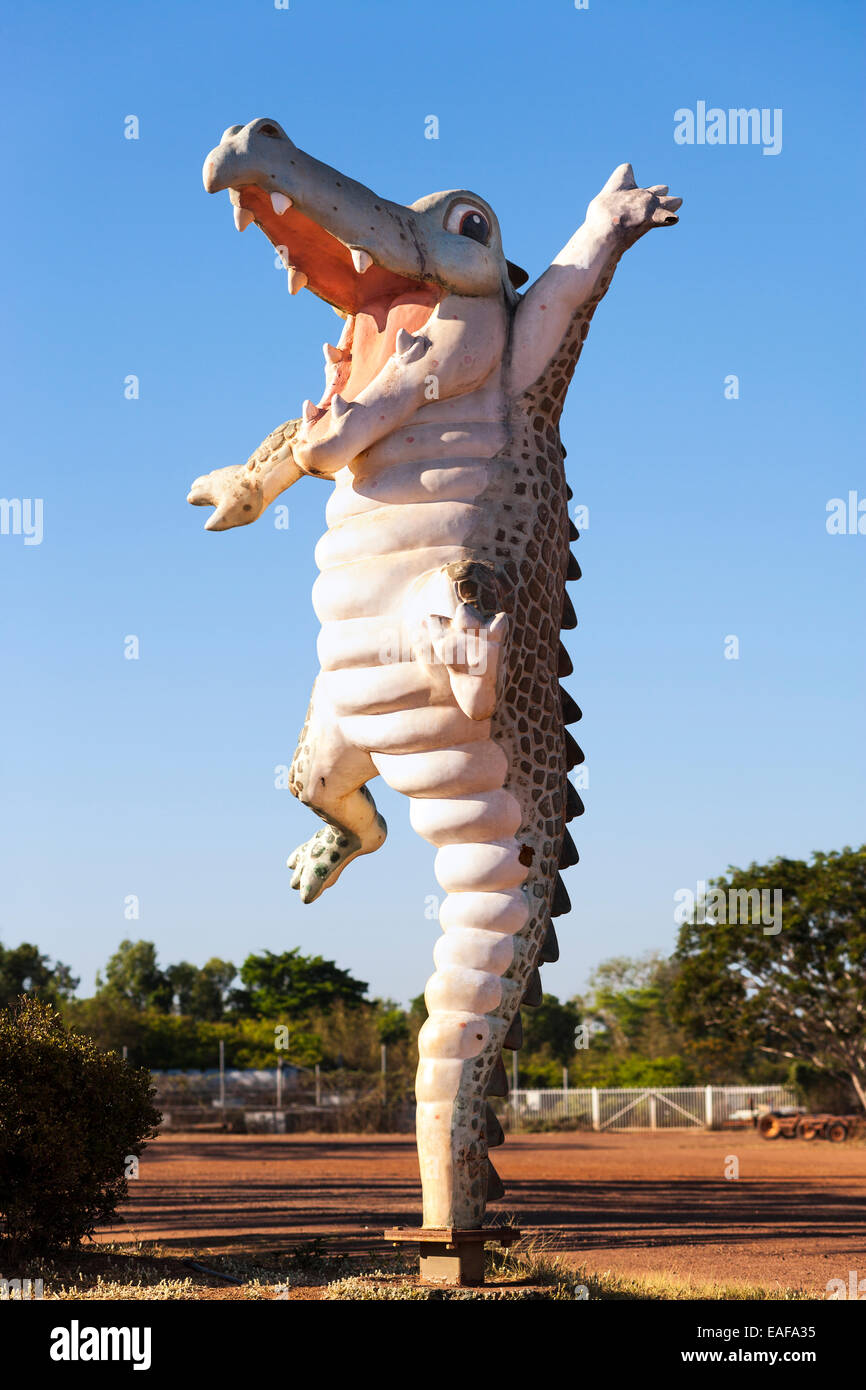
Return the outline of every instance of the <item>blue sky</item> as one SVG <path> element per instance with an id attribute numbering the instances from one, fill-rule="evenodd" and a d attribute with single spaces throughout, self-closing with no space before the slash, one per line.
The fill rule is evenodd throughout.
<path id="1" fill-rule="evenodd" d="M 321 343 L 340 331 L 332 311 L 305 292 L 292 299 L 261 235 L 235 233 L 227 198 L 203 193 L 200 164 L 225 127 L 270 114 L 304 150 L 401 202 L 442 188 L 473 187 L 498 210 L 507 254 L 537 276 L 582 221 L 586 205 L 618 162 L 630 159 L 641 184 L 664 182 L 685 199 L 679 227 L 649 235 L 628 253 L 595 320 L 562 418 L 569 482 L 591 519 L 576 549 L 585 578 L 571 590 L 581 626 L 569 636 L 588 767 L 587 814 L 572 826 L 582 863 L 567 875 L 574 912 L 560 923 L 561 962 L 545 970 L 545 988 L 567 998 L 601 959 L 674 944 L 674 893 L 737 864 L 863 841 L 863 578 L 866 536 L 827 534 L 827 501 L 866 489 L 862 442 L 863 8 L 855 3 L 632 1 L 459 3 L 229 3 L 36 4 L 7 8 L 3 46 L 6 314 L 1 495 L 44 500 L 42 544 L 1 534 L 3 805 L 0 940 L 30 940 L 80 973 L 83 993 L 123 935 L 155 940 L 163 962 L 297 946 L 335 959 L 382 994 L 406 1001 L 424 988 L 438 925 L 424 915 L 434 851 L 409 831 L 407 803 L 375 784 L 391 835 L 379 854 L 357 862 L 319 903 L 305 909 L 290 890 L 286 854 L 311 832 L 311 814 L 274 786 L 275 768 L 290 761 L 316 669 L 311 587 L 329 485 L 306 479 L 288 494 L 290 529 L 278 532 L 269 515 L 244 530 L 210 535 L 184 497 L 195 475 L 243 460 L 267 433 L 322 390 Z M 674 143 L 675 111 L 697 105 L 782 109 L 782 150 Z M 124 139 L 124 117 L 139 117 L 140 139 Z M 123 398 L 127 375 L 139 376 L 140 399 Z M 139 920 L 123 918 L 127 895 L 140 898 Z M 439 116 L 439 140 L 423 138 L 427 115 Z M 140 659 L 124 659 L 126 636 L 139 637 Z M 739 377 L 739 400 L 724 398 L 727 375 Z M 724 659 L 727 636 L 739 637 L 739 660 Z"/>

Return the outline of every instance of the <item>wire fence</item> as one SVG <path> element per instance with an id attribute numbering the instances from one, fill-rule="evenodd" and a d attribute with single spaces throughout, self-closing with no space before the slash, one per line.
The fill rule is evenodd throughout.
<path id="1" fill-rule="evenodd" d="M 291 1133 L 306 1130 L 325 1132 L 410 1132 L 414 1126 L 413 1076 L 398 1072 L 377 1074 L 345 1070 L 302 1069 L 286 1065 L 271 1069 L 184 1071 L 152 1071 L 151 1076 L 156 1089 L 155 1105 L 163 1112 L 162 1129 L 181 1130 L 216 1128 L 247 1132 Z"/>
<path id="2" fill-rule="evenodd" d="M 271 1069 L 152 1073 L 165 1129 L 227 1128 L 241 1132 L 412 1132 L 415 1116 L 412 1075 L 400 1072 L 377 1075 L 367 1072 L 307 1070 L 286 1065 Z M 707 1086 L 701 1087 L 518 1089 L 507 1099 L 492 1102 L 504 1127 L 511 1130 L 578 1129 L 602 1131 L 655 1130 L 749 1126 L 766 1110 L 796 1110 L 797 1093 L 785 1086 Z"/>

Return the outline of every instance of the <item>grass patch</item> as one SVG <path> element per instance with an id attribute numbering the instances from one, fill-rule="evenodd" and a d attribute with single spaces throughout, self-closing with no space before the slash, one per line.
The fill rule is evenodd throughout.
<path id="1" fill-rule="evenodd" d="M 364 1266 L 370 1254 L 348 1254 L 331 1248 L 325 1238 L 303 1242 L 290 1249 L 250 1255 L 197 1252 L 182 1257 L 153 1242 L 101 1245 L 73 1253 L 44 1257 L 12 1255 L 11 1246 L 0 1240 L 0 1277 L 43 1280 L 44 1299 L 63 1301 L 144 1301 L 271 1300 L 298 1296 L 292 1291 L 309 1289 L 311 1297 L 343 1301 L 684 1301 L 706 1299 L 716 1301 L 802 1301 L 814 1297 L 804 1290 L 733 1283 L 696 1283 L 670 1272 L 633 1278 L 608 1271 L 596 1273 L 566 1263 L 563 1256 L 536 1237 L 507 1251 L 489 1249 L 486 1260 L 487 1286 L 477 1290 L 418 1284 L 416 1256 L 403 1248 L 372 1271 Z"/>
<path id="2" fill-rule="evenodd" d="M 487 1252 L 485 1276 L 490 1285 L 475 1290 L 418 1284 L 417 1280 L 380 1270 L 364 1275 L 352 1275 L 329 1284 L 325 1295 L 327 1299 L 361 1301 L 683 1301 L 709 1299 L 716 1301 L 807 1301 L 811 1296 L 803 1289 L 756 1286 L 740 1283 L 694 1283 L 669 1273 L 630 1278 L 607 1271 L 600 1275 L 565 1263 L 561 1257 L 534 1243 L 525 1248 Z"/>
<path id="3" fill-rule="evenodd" d="M 44 1257 L 12 1252 L 12 1248 L 0 1241 L 0 1277 L 42 1280 L 44 1300 L 205 1300 L 213 1297 L 268 1300 L 284 1296 L 293 1288 L 326 1284 L 358 1262 L 356 1258 L 328 1249 L 324 1241 L 312 1240 L 283 1251 L 248 1257 L 194 1252 L 187 1257 L 168 1252 L 158 1243 L 104 1244 L 72 1253 Z"/>

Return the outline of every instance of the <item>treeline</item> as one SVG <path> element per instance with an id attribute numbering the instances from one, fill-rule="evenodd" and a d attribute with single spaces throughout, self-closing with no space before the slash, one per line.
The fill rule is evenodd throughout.
<path id="1" fill-rule="evenodd" d="M 422 995 L 405 1011 L 391 1001 L 367 998 L 368 985 L 330 961 L 299 952 L 249 954 L 238 971 L 233 962 L 213 958 L 199 968 L 187 962 L 161 967 L 153 942 L 124 940 L 99 974 L 92 998 L 75 998 L 78 982 L 67 965 L 51 962 L 30 944 L 0 953 L 0 1005 L 26 992 L 56 1004 L 69 1028 L 93 1038 L 100 1047 L 126 1051 L 130 1062 L 156 1069 L 205 1069 L 215 1066 L 222 1041 L 228 1067 L 273 1067 L 278 1057 L 296 1066 L 376 1072 L 381 1067 L 381 1044 L 386 1043 L 389 1072 L 413 1071 L 417 1061 L 417 1034 L 427 1014 Z M 672 1016 L 677 965 L 651 953 L 640 959 L 616 958 L 602 964 L 592 976 L 586 994 L 565 1001 L 546 993 L 539 1008 L 523 1009 L 524 1041 L 519 1056 L 519 1082 L 527 1087 L 560 1087 L 565 1075 L 571 1086 L 685 1085 L 719 1081 L 786 1079 L 787 1071 L 741 1048 L 739 1054 L 688 1036 Z"/>
<path id="2" fill-rule="evenodd" d="M 65 963 L 52 963 L 31 943 L 7 950 L 0 944 L 0 1008 L 26 993 L 55 1004 L 70 1030 L 91 1036 L 102 1048 L 127 1051 L 128 1061 L 155 1069 L 205 1069 L 215 1066 L 222 1041 L 227 1067 L 273 1067 L 279 1057 L 287 1064 L 366 1071 L 380 1068 L 382 1043 L 387 1046 L 389 1070 L 398 1071 L 414 1067 L 415 1039 L 424 1017 L 423 1004 L 405 1011 L 389 1000 L 367 998 L 368 985 L 325 958 L 305 956 L 298 949 L 249 955 L 238 970 L 234 963 L 213 957 L 200 968 L 186 961 L 161 967 L 153 942 L 124 940 L 97 978 L 94 996 L 82 1000 L 73 994 L 79 983 Z"/>
<path id="3" fill-rule="evenodd" d="M 712 906 L 698 903 L 669 959 L 657 954 L 609 959 L 596 970 L 585 993 L 565 1001 L 546 993 L 539 1008 L 523 1010 L 524 1040 L 518 1059 L 521 1086 L 588 1086 L 655 1086 L 788 1083 L 797 1086 L 806 1104 L 842 1110 L 866 1101 L 866 846 L 737 870 L 713 881 Z M 390 1000 L 368 998 L 368 985 L 330 961 L 292 951 L 248 955 L 240 968 L 216 957 L 199 967 L 186 962 L 161 967 L 153 943 L 124 941 L 105 966 L 92 999 L 75 998 L 78 982 L 67 965 L 50 962 L 33 944 L 0 950 L 0 1008 L 25 992 L 56 1003 L 68 1026 L 152 1069 L 214 1067 L 221 1040 L 229 1067 L 272 1067 L 278 1055 L 299 1066 L 377 1071 L 386 1044 L 389 1073 L 413 1073 L 417 1059 L 417 1035 L 427 1013 L 421 996 L 405 1010 Z M 758 913 L 752 921 L 723 910 L 725 901 L 742 905 L 750 896 L 780 904 L 778 920 Z"/>

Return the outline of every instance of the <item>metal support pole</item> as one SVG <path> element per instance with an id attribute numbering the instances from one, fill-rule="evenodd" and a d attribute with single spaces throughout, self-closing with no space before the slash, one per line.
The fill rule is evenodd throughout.
<path id="1" fill-rule="evenodd" d="M 317 1108 L 321 1106 L 321 1090 L 320 1067 L 318 1061 L 315 1065 L 315 1102 Z"/>
<path id="2" fill-rule="evenodd" d="M 220 1107 L 222 1114 L 223 1122 L 225 1118 L 225 1044 L 223 1039 L 220 1039 L 219 1044 L 220 1095 Z"/>

